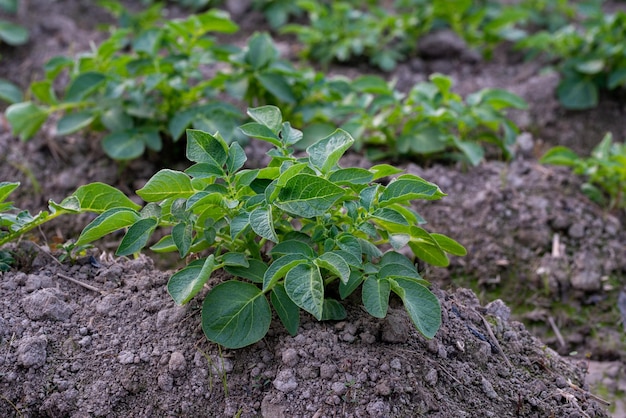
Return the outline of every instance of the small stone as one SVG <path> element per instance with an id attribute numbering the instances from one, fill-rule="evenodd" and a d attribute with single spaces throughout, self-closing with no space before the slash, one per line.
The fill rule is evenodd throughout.
<path id="1" fill-rule="evenodd" d="M 390 361 L 390 367 L 393 369 L 398 370 L 402 369 L 402 365 L 400 360 L 397 358 L 395 358 Z"/>
<path id="2" fill-rule="evenodd" d="M 337 370 L 337 366 L 333 364 L 322 364 L 320 367 L 320 378 L 323 379 L 330 379 L 333 377 Z"/>
<path id="3" fill-rule="evenodd" d="M 578 239 L 583 238 L 585 235 L 585 225 L 582 223 L 578 222 L 571 225 L 568 230 L 568 234 L 571 238 Z"/>
<path id="4" fill-rule="evenodd" d="M 391 394 L 392 390 L 387 381 L 383 381 L 381 382 L 375 386 L 375 393 L 382 396 L 388 396 Z"/>
<path id="5" fill-rule="evenodd" d="M 340 396 L 344 395 L 347 391 L 348 388 L 344 382 L 334 382 L 331 386 L 332 391 L 337 395 Z"/>
<path id="6" fill-rule="evenodd" d="M 73 313 L 73 309 L 66 303 L 57 296 L 56 291 L 49 289 L 41 289 L 24 298 L 22 301 L 23 308 L 29 318 L 33 321 L 47 319 L 59 321 L 67 321 Z"/>
<path id="7" fill-rule="evenodd" d="M 17 350 L 17 364 L 27 368 L 39 368 L 45 364 L 47 356 L 47 338 L 44 336 L 36 336 L 34 337 L 27 337 L 21 340 Z"/>
<path id="8" fill-rule="evenodd" d="M 597 271 L 584 270 L 573 275 L 570 280 L 572 287 L 579 290 L 588 291 L 595 291 L 600 290 L 602 286 L 601 274 Z"/>
<path id="9" fill-rule="evenodd" d="M 486 313 L 492 315 L 501 319 L 504 321 L 508 321 L 510 317 L 511 313 L 511 309 L 500 299 L 496 299 L 486 305 Z"/>
<path id="10" fill-rule="evenodd" d="M 171 354 L 168 366 L 168 368 L 173 377 L 178 377 L 184 375 L 186 371 L 186 361 L 183 354 L 179 351 L 175 351 Z"/>
<path id="11" fill-rule="evenodd" d="M 284 393 L 287 393 L 291 392 L 297 388 L 298 384 L 295 377 L 292 369 L 284 369 L 286 370 L 281 370 L 278 374 L 276 378 L 273 382 L 274 387 L 278 390 Z"/>
<path id="12" fill-rule="evenodd" d="M 492 384 L 485 378 L 483 376 L 482 380 L 481 385 L 482 383 L 482 388 L 486 395 L 491 399 L 496 399 L 499 397 L 493 388 Z"/>
<path id="13" fill-rule="evenodd" d="M 289 367 L 293 367 L 298 363 L 299 357 L 299 356 L 296 350 L 292 348 L 289 348 L 283 352 L 282 355 L 282 363 Z"/>
<path id="14" fill-rule="evenodd" d="M 566 380 L 563 376 L 557 376 L 555 383 L 558 388 L 563 389 L 569 386 Z"/>
<path id="15" fill-rule="evenodd" d="M 26 281 L 24 290 L 29 293 L 30 293 L 41 288 L 42 287 L 41 285 L 42 281 L 40 276 L 39 275 L 31 274 L 32 275 L 28 275 L 28 277 Z"/>
<path id="16" fill-rule="evenodd" d="M 168 373 L 163 373 L 158 376 L 157 381 L 159 388 L 164 391 L 171 391 L 173 388 L 173 384 L 174 380 L 172 375 Z"/>
<path id="17" fill-rule="evenodd" d="M 410 335 L 410 327 L 402 311 L 389 309 L 389 310 L 382 327 L 382 333 L 381 338 L 384 342 L 393 343 L 402 343 L 407 341 Z"/>
<path id="18" fill-rule="evenodd" d="M 390 406 L 382 400 L 371 402 L 367 404 L 366 410 L 370 417 L 380 418 L 388 416 L 390 410 Z"/>
<path id="19" fill-rule="evenodd" d="M 118 360 L 120 364 L 132 364 L 134 361 L 134 356 L 133 352 L 129 351 L 121 351 L 118 355 Z"/>
<path id="20" fill-rule="evenodd" d="M 423 379 L 431 386 L 435 386 L 437 384 L 438 378 L 438 373 L 436 369 L 435 368 L 431 368 Z"/>

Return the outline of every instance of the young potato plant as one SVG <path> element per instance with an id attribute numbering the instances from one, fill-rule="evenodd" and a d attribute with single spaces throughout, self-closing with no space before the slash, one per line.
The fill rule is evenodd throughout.
<path id="1" fill-rule="evenodd" d="M 14 23 L 0 19 L 0 44 L 5 43 L 12 46 L 22 45 L 28 41 L 29 34 L 27 29 Z M 0 100 L 10 103 L 20 102 L 23 96 L 20 88 L 8 80 L 0 78 Z M 12 14 L 16 13 L 18 9 L 18 0 L 0 0 L 0 10 Z"/>
<path id="2" fill-rule="evenodd" d="M 416 328 L 429 339 L 433 337 L 442 322 L 439 302 L 417 270 L 413 261 L 399 251 L 405 247 L 422 260 L 437 266 L 446 266 L 449 262 L 447 254 L 464 255 L 466 250 L 455 241 L 441 234 L 429 233 L 419 225 L 422 219 L 409 205 L 415 199 L 437 200 L 446 195 L 435 184 L 387 165 L 378 165 L 369 169 L 340 167 L 338 161 L 355 141 L 348 133 L 340 129 L 308 147 L 304 156 L 296 156 L 291 147 L 302 139 L 302 133 L 283 120 L 278 107 L 264 106 L 247 111 L 253 122 L 241 126 L 242 133 L 274 145 L 268 153 L 272 160 L 266 168 L 245 169 L 246 154 L 237 142 L 228 145 L 219 134 L 212 135 L 198 130 L 187 130 L 187 158 L 195 164 L 183 172 L 166 169 L 159 171 L 136 193 L 148 204 L 141 210 L 125 207 L 113 207 L 101 214 L 83 230 L 76 244 L 83 245 L 121 228 L 128 228 L 117 250 L 117 256 L 132 255 L 145 247 L 157 227 L 169 227 L 171 232 L 150 248 L 156 251 L 177 251 L 182 258 L 208 249 L 208 255 L 192 262 L 171 277 L 166 287 L 177 304 L 185 304 L 200 292 L 215 271 L 224 269 L 235 278 L 215 285 L 207 294 L 202 305 L 202 327 L 207 338 L 228 348 L 238 348 L 252 344 L 264 337 L 270 327 L 272 307 L 288 331 L 294 336 L 299 328 L 300 308 L 320 320 L 338 320 L 346 317 L 345 309 L 336 297 L 344 299 L 360 287 L 364 307 L 372 316 L 383 318 L 387 312 L 391 292 L 399 296 Z M 388 182 L 380 182 L 384 177 L 397 176 Z"/>
<path id="3" fill-rule="evenodd" d="M 162 133 L 167 134 L 177 141 L 188 125 L 231 133 L 241 121 L 241 112 L 235 107 L 215 98 L 219 92 L 201 71 L 205 66 L 222 60 L 231 52 L 219 46 L 207 33 L 233 33 L 238 27 L 221 11 L 209 11 L 180 20 L 167 21 L 161 26 L 151 25 L 146 28 L 115 30 L 107 40 L 90 52 L 79 55 L 76 59 L 56 56 L 45 65 L 45 79 L 31 84 L 27 101 L 11 105 L 6 112 L 6 116 L 16 134 L 24 140 L 31 138 L 52 114 L 61 115 L 56 126 L 57 135 L 67 135 L 89 126 L 110 132 L 102 139 L 103 150 L 112 158 L 122 160 L 137 158 L 147 149 L 158 151 L 162 148 Z M 66 71 L 69 76 L 69 82 L 59 98 L 53 87 Z"/>
<path id="4" fill-rule="evenodd" d="M 377 77 L 366 76 L 355 80 L 352 88 L 365 95 L 359 98 L 361 110 L 343 126 L 356 137 L 365 138 L 362 145 L 367 144 L 378 148 L 367 148 L 371 158 L 396 157 L 410 155 L 420 155 L 432 158 L 460 159 L 477 166 L 484 157 L 483 144 L 495 144 L 506 158 L 510 158 L 519 129 L 504 113 L 508 108 L 523 109 L 528 106 L 523 99 L 505 90 L 495 89 L 484 89 L 469 95 L 464 99 L 452 91 L 453 82 L 449 77 L 437 73 L 431 75 L 429 82 L 417 83 L 405 97 Z M 392 127 L 400 127 L 398 131 Z"/>
<path id="5" fill-rule="evenodd" d="M 93 183 L 89 185 L 80 187 L 69 197 L 59 203 L 49 200 L 49 211 L 41 211 L 34 216 L 28 211 L 15 208 L 12 202 L 6 200 L 19 186 L 19 182 L 0 182 L 0 248 L 7 243 L 16 240 L 35 228 L 62 215 L 86 212 L 101 213 L 112 207 L 119 208 L 123 207 L 138 210 L 139 206 L 126 197 L 123 193 L 112 187 L 101 183 Z M 0 251 L 0 271 L 8 270 L 12 259 L 8 251 Z"/>
<path id="6" fill-rule="evenodd" d="M 580 29 L 578 25 L 571 24 L 560 29 L 553 33 L 541 31 L 519 42 L 517 46 L 535 53 L 543 53 L 558 60 L 557 67 L 563 77 L 557 89 L 558 99 L 564 108 L 576 110 L 589 109 L 597 106 L 600 91 L 622 89 L 626 86 L 626 45 L 624 41 L 626 34 L 626 12 L 618 12 L 610 15 L 599 14 L 587 19 L 583 24 L 584 29 Z"/>
<path id="7" fill-rule="evenodd" d="M 607 133 L 602 140 L 593 150 L 590 157 L 582 158 L 569 148 L 562 146 L 558 146 L 551 149 L 540 159 L 541 163 L 567 166 L 571 168 L 575 174 L 584 176 L 587 180 L 582 186 L 582 191 L 592 200 L 610 210 L 626 209 L 626 144 L 614 142 L 611 134 Z"/>

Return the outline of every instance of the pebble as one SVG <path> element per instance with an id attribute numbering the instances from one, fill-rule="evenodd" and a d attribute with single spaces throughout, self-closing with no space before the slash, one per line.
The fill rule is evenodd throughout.
<path id="1" fill-rule="evenodd" d="M 292 369 L 284 369 L 279 372 L 276 378 L 273 382 L 274 387 L 278 390 L 284 393 L 288 393 L 291 392 L 297 388 L 298 384 Z"/>
<path id="2" fill-rule="evenodd" d="M 296 350 L 292 348 L 287 348 L 282 354 L 282 363 L 289 367 L 293 367 L 298 363 L 299 357 L 299 356 Z"/>
<path id="3" fill-rule="evenodd" d="M 185 374 L 187 366 L 186 361 L 183 354 L 178 351 L 174 351 L 171 355 L 168 364 L 168 368 L 171 374 L 175 377 L 181 376 Z"/>
<path id="4" fill-rule="evenodd" d="M 134 353 L 130 351 L 121 351 L 117 357 L 120 364 L 132 364 L 134 361 Z"/>
<path id="5" fill-rule="evenodd" d="M 59 321 L 67 321 L 74 312 L 72 308 L 60 298 L 57 295 L 57 291 L 49 289 L 41 289 L 22 299 L 22 306 L 27 315 L 30 319 L 35 321 L 38 320 L 49 319 Z"/>
<path id="6" fill-rule="evenodd" d="M 174 388 L 173 387 L 174 380 L 172 375 L 168 373 L 163 373 L 159 375 L 157 379 L 157 383 L 160 389 L 164 391 L 170 391 Z"/>
<path id="7" fill-rule="evenodd" d="M 323 379 L 330 379 L 333 377 L 337 370 L 337 366 L 333 364 L 322 364 L 320 367 L 320 378 Z"/>
<path id="8" fill-rule="evenodd" d="M 484 391 L 488 398 L 495 399 L 499 398 L 492 385 L 487 379 L 483 377 L 481 382 L 483 391 Z"/>
<path id="9" fill-rule="evenodd" d="M 47 356 L 47 338 L 44 336 L 35 336 L 33 337 L 27 337 L 21 340 L 17 349 L 17 364 L 27 368 L 39 368 L 45 364 Z"/>

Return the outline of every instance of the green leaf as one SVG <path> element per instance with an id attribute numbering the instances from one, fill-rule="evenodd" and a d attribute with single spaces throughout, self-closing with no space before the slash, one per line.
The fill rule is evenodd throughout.
<path id="1" fill-rule="evenodd" d="M 86 211 L 100 213 L 112 208 L 127 208 L 139 210 L 141 207 L 130 199 L 119 190 L 106 184 L 100 182 L 97 182 L 79 187 L 72 195 L 79 199 L 81 211 Z"/>
<path id="2" fill-rule="evenodd" d="M 362 273 L 354 270 L 351 274 L 349 279 L 347 283 L 340 282 L 339 286 L 339 290 L 340 296 L 343 299 L 347 298 L 351 294 L 359 287 L 365 278 L 365 277 Z"/>
<path id="3" fill-rule="evenodd" d="M 350 268 L 346 260 L 340 255 L 336 253 L 332 252 L 326 252 L 317 258 L 313 260 L 314 264 L 331 272 L 337 276 L 343 283 L 347 283 L 349 279 L 351 272 Z"/>
<path id="4" fill-rule="evenodd" d="M 210 291 L 203 302 L 202 311 L 202 329 L 209 340 L 231 349 L 239 348 L 253 344 L 263 338 L 269 329 L 271 321 L 271 311 L 269 303 L 262 292 L 254 285 L 247 283 L 232 280 L 218 285 Z"/>
<path id="5" fill-rule="evenodd" d="M 388 164 L 378 164 L 380 165 L 375 165 L 368 170 L 374 174 L 372 180 L 376 180 L 382 178 L 392 175 L 398 174 L 402 172 L 402 170 L 396 167 L 392 166 Z"/>
<path id="6" fill-rule="evenodd" d="M 265 73 L 256 74 L 256 78 L 264 88 L 278 99 L 289 104 L 295 104 L 297 100 L 290 85 L 286 81 L 285 77 L 279 74 Z"/>
<path id="7" fill-rule="evenodd" d="M 190 178 L 183 172 L 167 169 L 163 169 L 158 172 L 147 182 L 145 186 L 136 192 L 145 202 L 158 202 L 168 198 L 187 198 L 196 193 L 191 184 Z"/>
<path id="8" fill-rule="evenodd" d="M 86 127 L 90 125 L 93 121 L 95 119 L 95 115 L 90 111 L 81 111 L 68 114 L 64 116 L 58 121 L 57 126 L 57 135 L 61 136 L 70 134 Z"/>
<path id="9" fill-rule="evenodd" d="M 277 201 L 274 203 L 282 209 L 298 216 L 309 218 L 323 215 L 332 207 L 335 202 L 345 194 L 345 190 L 329 181 L 319 177 L 307 174 L 297 174 L 288 180 L 285 186 L 279 190 Z"/>
<path id="10" fill-rule="evenodd" d="M 419 199 L 432 200 L 439 199 L 445 195 L 438 186 L 423 179 L 417 176 L 407 174 L 399 177 L 391 181 L 381 194 L 379 198 L 379 202 L 383 207 L 398 202 L 406 202 L 412 200 Z"/>
<path id="11" fill-rule="evenodd" d="M 556 146 L 547 151 L 541 158 L 539 162 L 543 164 L 549 164 L 567 166 L 571 167 L 575 167 L 579 164 L 581 160 L 579 156 L 573 151 L 567 147 L 563 146 Z"/>
<path id="12" fill-rule="evenodd" d="M 159 253 L 172 252 L 178 250 L 171 235 L 167 235 L 162 238 L 155 244 L 150 247 L 150 250 Z"/>
<path id="13" fill-rule="evenodd" d="M 266 126 L 259 123 L 249 123 L 239 127 L 242 133 L 250 137 L 259 139 L 267 141 L 276 146 L 281 146 L 281 142 L 279 138 L 276 133 Z"/>
<path id="14" fill-rule="evenodd" d="M 370 215 L 377 220 L 383 221 L 383 224 L 388 223 L 405 226 L 411 225 L 409 223 L 403 214 L 393 209 L 389 208 L 379 208 Z"/>
<path id="15" fill-rule="evenodd" d="M 66 92 L 64 101 L 70 103 L 80 101 L 95 91 L 104 84 L 106 77 L 104 74 L 97 72 L 85 72 L 78 75 L 70 84 Z"/>
<path id="16" fill-rule="evenodd" d="M 589 75 L 597 74 L 603 71 L 605 67 L 605 62 L 601 59 L 593 59 L 591 60 L 583 61 L 576 64 L 575 67 L 576 70 L 584 74 L 591 74 Z"/>
<path id="17" fill-rule="evenodd" d="M 246 163 L 247 159 L 245 152 L 241 146 L 237 142 L 233 142 L 229 147 L 228 156 L 226 162 L 226 166 L 229 173 L 232 174 L 238 171 Z"/>
<path id="18" fill-rule="evenodd" d="M 307 258 L 313 258 L 315 254 L 314 250 L 307 244 L 301 241 L 292 239 L 290 240 L 286 240 L 276 245 L 270 250 L 269 254 L 273 257 L 277 255 L 280 256 L 288 254 L 298 254 Z"/>
<path id="19" fill-rule="evenodd" d="M 260 236 L 277 244 L 279 240 L 274 229 L 274 225 L 272 217 L 272 210 L 271 205 L 267 207 L 261 207 L 254 210 L 250 213 L 249 220 L 252 230 Z"/>
<path id="20" fill-rule="evenodd" d="M 119 207 L 114 207 L 107 210 L 94 219 L 90 224 L 86 226 L 77 240 L 76 245 L 81 245 L 89 243 L 117 230 L 128 227 L 136 222 L 140 219 L 139 213 L 135 210 L 129 208 Z"/>
<path id="21" fill-rule="evenodd" d="M 430 233 L 430 235 L 437 243 L 441 249 L 451 254 L 458 256 L 464 256 L 467 254 L 467 250 L 461 245 L 456 241 L 444 235 L 436 233 Z"/>
<path id="22" fill-rule="evenodd" d="M 31 102 L 24 102 L 13 104 L 7 108 L 5 115 L 12 128 L 12 132 L 17 135 L 24 141 L 30 139 L 40 128 L 47 119 L 48 117 L 48 113 L 45 108 L 40 107 Z"/>
<path id="23" fill-rule="evenodd" d="M 116 160 L 128 160 L 140 157 L 145 151 L 145 142 L 139 137 L 135 135 L 133 130 L 128 130 L 126 131 L 114 132 L 107 135 L 102 139 L 102 148 L 109 157 Z"/>
<path id="24" fill-rule="evenodd" d="M 263 292 L 273 287 L 278 280 L 286 275 L 288 271 L 298 265 L 309 262 L 310 261 L 299 254 L 289 254 L 276 259 L 267 269 L 264 274 L 263 281 Z"/>
<path id="25" fill-rule="evenodd" d="M 379 269 L 378 274 L 380 278 L 406 277 L 425 282 L 419 274 L 414 264 L 405 256 L 399 253 L 390 250 L 389 252 L 385 253 L 378 265 Z"/>
<path id="26" fill-rule="evenodd" d="M 575 110 L 582 110 L 596 107 L 598 103 L 598 88 L 592 81 L 586 78 L 571 78 L 562 80 L 557 89 L 557 94 L 559 101 L 564 108 Z"/>
<path id="27" fill-rule="evenodd" d="M 339 169 L 332 172 L 329 177 L 329 181 L 337 184 L 346 185 L 351 185 L 355 184 L 362 185 L 369 184 L 373 179 L 373 174 L 368 170 L 361 168 L 355 168 L 351 168 Z"/>
<path id="28" fill-rule="evenodd" d="M 194 232 L 193 224 L 188 222 L 182 222 L 175 225 L 172 229 L 172 233 L 171 235 L 181 258 L 183 258 L 187 256 L 190 250 L 193 238 L 193 230 Z"/>
<path id="29" fill-rule="evenodd" d="M 255 108 L 248 109 L 247 114 L 256 122 L 269 128 L 272 132 L 276 134 L 280 131 L 282 123 L 282 115 L 280 109 L 277 107 L 268 105 Z"/>
<path id="30" fill-rule="evenodd" d="M 0 202 L 4 202 L 7 198 L 13 191 L 19 187 L 20 183 L 18 182 L 0 182 Z"/>
<path id="31" fill-rule="evenodd" d="M 247 259 L 248 267 L 226 265 L 224 268 L 226 271 L 234 276 L 250 280 L 256 283 L 263 283 L 265 273 L 268 268 L 266 264 L 259 260 L 255 259 Z"/>
<path id="32" fill-rule="evenodd" d="M 488 103 L 497 110 L 511 107 L 518 109 L 528 109 L 528 103 L 519 96 L 506 90 L 500 89 L 487 89 L 480 92 L 482 101 Z"/>
<path id="33" fill-rule="evenodd" d="M 484 150 L 482 146 L 478 143 L 470 141 L 464 141 L 454 138 L 454 143 L 456 147 L 460 150 L 467 159 L 472 166 L 478 166 L 484 157 Z"/>
<path id="34" fill-rule="evenodd" d="M 623 86 L 626 81 L 626 68 L 620 68 L 610 73 L 607 81 L 607 85 L 608 89 L 612 90 L 619 86 Z"/>
<path id="35" fill-rule="evenodd" d="M 325 321 L 330 320 L 334 321 L 338 321 L 343 320 L 347 317 L 347 313 L 344 307 L 337 300 L 331 299 L 324 299 L 322 316 L 320 320 Z"/>
<path id="36" fill-rule="evenodd" d="M 123 238 L 116 252 L 116 256 L 125 256 L 137 253 L 146 245 L 151 235 L 158 223 L 157 219 L 153 218 L 144 218 L 146 219 L 141 219 L 134 223 L 128 230 L 126 234 Z"/>
<path id="37" fill-rule="evenodd" d="M 314 265 L 304 264 L 300 263 L 287 272 L 284 283 L 286 292 L 294 303 L 304 310 L 312 314 L 316 319 L 321 320 L 323 311 L 324 291 L 324 284 L 318 267 Z"/>
<path id="38" fill-rule="evenodd" d="M 331 169 L 335 167 L 339 160 L 345 152 L 355 142 L 348 132 L 338 129 L 327 137 L 308 147 L 306 150 L 309 155 L 309 159 L 312 165 L 319 169 L 322 173 L 326 174 L 330 172 Z"/>
<path id="39" fill-rule="evenodd" d="M 171 276 L 168 282 L 167 287 L 168 292 L 174 300 L 176 304 L 181 305 L 185 304 L 191 300 L 197 293 L 201 291 L 203 287 L 207 282 L 216 267 L 214 256 L 211 254 L 205 259 L 203 264 L 193 264 L 179 271 Z"/>
<path id="40" fill-rule="evenodd" d="M 375 276 L 370 276 L 362 283 L 362 301 L 365 308 L 372 316 L 379 318 L 384 318 L 387 314 L 389 298 L 391 289 L 391 286 L 389 282 L 386 278 L 379 278 Z"/>
<path id="41" fill-rule="evenodd" d="M 278 57 L 278 52 L 270 36 L 265 33 L 256 33 L 250 38 L 245 58 L 247 61 L 255 71 L 263 68 Z"/>
<path id="42" fill-rule="evenodd" d="M 224 140 L 218 135 L 213 136 L 203 131 L 188 129 L 187 134 L 186 156 L 191 161 L 199 163 L 207 163 L 221 169 L 228 159 L 228 147 Z"/>
<path id="43" fill-rule="evenodd" d="M 271 295 L 271 303 L 283 324 L 291 336 L 295 336 L 297 333 L 300 321 L 300 309 L 289 297 L 285 290 L 284 286 L 281 284 L 277 284 L 273 289 Z"/>
<path id="44" fill-rule="evenodd" d="M 20 102 L 23 100 L 23 96 L 22 92 L 19 87 L 5 79 L 0 79 L 0 100 L 13 104 L 14 103 Z"/>
<path id="45" fill-rule="evenodd" d="M 436 266 L 445 267 L 449 265 L 449 260 L 444 252 L 438 244 L 436 240 L 432 238 L 428 232 L 421 228 L 413 226 L 410 230 L 411 239 L 409 243 L 409 246 L 415 255 L 419 258 L 428 263 Z"/>
<path id="46" fill-rule="evenodd" d="M 399 278 L 395 278 L 390 280 L 392 291 L 398 295 L 402 300 L 411 320 L 418 330 L 427 338 L 432 339 L 441 326 L 441 309 L 438 298 L 424 286 L 410 279 Z"/>
<path id="47" fill-rule="evenodd" d="M 29 37 L 28 30 L 21 26 L 4 20 L 0 20 L 0 40 L 10 45 L 15 46 L 21 45 L 27 42 Z"/>
<path id="48" fill-rule="evenodd" d="M 368 93 L 380 95 L 385 95 L 392 94 L 393 92 L 386 80 L 378 76 L 366 75 L 355 78 L 352 82 L 352 88 L 360 92 L 364 93 Z"/>

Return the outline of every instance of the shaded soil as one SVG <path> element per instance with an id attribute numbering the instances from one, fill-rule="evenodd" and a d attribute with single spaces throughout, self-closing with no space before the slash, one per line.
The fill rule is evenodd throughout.
<path id="1" fill-rule="evenodd" d="M 433 71 L 449 73 L 455 80 L 455 90 L 464 95 L 484 87 L 506 87 L 527 99 L 530 110 L 511 114 L 524 131 L 513 162 L 489 161 L 477 167 L 401 164 L 404 169 L 438 184 L 449 196 L 440 201 L 422 203 L 416 208 L 429 222 L 426 228 L 458 239 L 468 250 L 468 256 L 454 259 L 447 270 L 420 265 L 424 277 L 432 281 L 443 308 L 443 327 L 432 342 L 420 337 L 397 305 L 384 321 L 369 318 L 355 300 L 347 305 L 349 318 L 339 323 L 318 323 L 304 316 L 298 337 L 289 337 L 276 320 L 265 340 L 239 351 L 221 351 L 205 339 L 199 325 L 200 297 L 184 307 L 176 307 L 164 288 L 169 275 L 162 260 L 139 259 L 114 261 L 108 254 L 117 246 L 112 240 L 98 245 L 99 268 L 87 263 L 61 266 L 28 241 L 17 245 L 18 269 L 0 275 L 0 416 L 60 417 L 117 416 L 260 416 L 269 417 L 512 416 L 545 417 L 623 416 L 625 340 L 623 315 L 618 308 L 626 281 L 626 214 L 606 213 L 579 193 L 580 180 L 567 170 L 539 165 L 536 159 L 550 146 L 562 143 L 586 155 L 608 130 L 618 139 L 626 137 L 623 100 L 604 96 L 598 108 L 587 112 L 565 112 L 553 98 L 558 75 L 541 72 L 542 63 L 526 62 L 506 45 L 487 63 L 456 44 L 439 41 L 437 51 L 452 51 L 429 59 L 413 58 L 391 74 L 405 91 Z M 97 135 L 83 132 L 57 139 L 51 122 L 31 141 L 21 144 L 0 118 L 0 181 L 22 181 L 14 200 L 17 206 L 35 212 L 45 208 L 49 198 L 58 201 L 85 183 L 102 180 L 132 195 L 163 164 L 154 155 L 121 168 L 103 156 Z M 24 86 L 37 77 L 45 60 L 57 54 L 72 54 L 105 37 L 93 27 L 113 20 L 90 2 L 29 0 L 17 19 L 32 31 L 29 45 L 13 49 L 1 46 L 0 75 Z M 30 239 L 43 248 L 75 237 L 89 220 L 89 216 L 58 219 Z M 348 155 L 342 165 L 369 165 L 359 155 Z M 359 75 L 369 69 L 333 67 L 332 72 Z M 614 401 L 610 408 L 595 399 L 588 391 Z M 91 290 L 64 279 L 72 277 L 99 290 Z M 247 150 L 261 160 L 261 149 Z M 243 26 L 242 41 L 251 32 Z"/>

